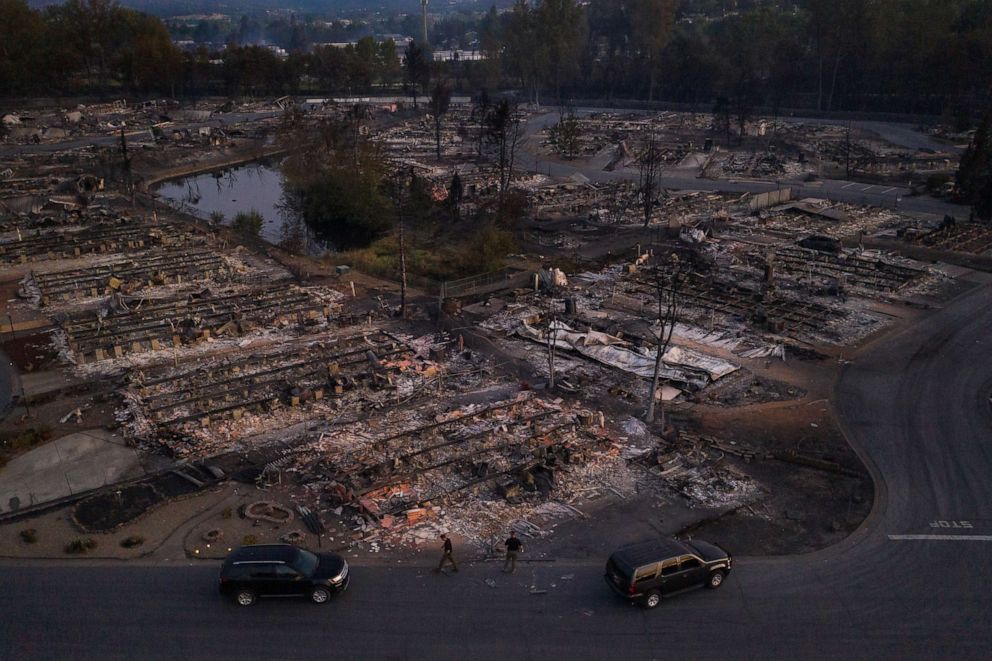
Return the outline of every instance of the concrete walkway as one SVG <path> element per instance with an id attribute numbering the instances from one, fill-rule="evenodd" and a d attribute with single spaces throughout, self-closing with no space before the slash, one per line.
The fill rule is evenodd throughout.
<path id="1" fill-rule="evenodd" d="M 48 371 L 30 372 L 20 375 L 20 381 L 25 395 L 30 397 L 64 389 L 82 383 L 79 379 L 70 378 L 64 370 L 49 370 Z"/>
<path id="2" fill-rule="evenodd" d="M 102 429 L 93 429 L 68 435 L 32 450 L 10 461 L 0 472 L 0 514 L 7 514 L 16 510 L 74 495 L 123 480 L 139 477 L 145 474 L 136 450 L 127 446 L 122 438 Z"/>
<path id="3" fill-rule="evenodd" d="M 13 403 L 14 395 L 19 391 L 21 384 L 17 370 L 9 359 L 7 355 L 0 351 L 0 419 L 4 419 L 13 407 Z"/>

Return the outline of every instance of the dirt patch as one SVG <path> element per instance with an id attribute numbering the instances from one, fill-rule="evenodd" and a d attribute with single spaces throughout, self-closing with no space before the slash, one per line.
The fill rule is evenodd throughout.
<path id="1" fill-rule="evenodd" d="M 135 519 L 163 501 L 163 497 L 151 484 L 137 484 L 117 491 L 100 494 L 86 499 L 76 505 L 72 514 L 74 522 L 85 532 L 109 532 Z"/>
<path id="2" fill-rule="evenodd" d="M 83 532 L 111 532 L 139 519 L 152 510 L 174 499 L 183 497 L 196 492 L 200 488 L 186 479 L 172 472 L 159 475 L 149 480 L 117 490 L 101 493 L 81 501 L 74 507 L 71 515 L 74 522 Z"/>
<path id="3" fill-rule="evenodd" d="M 30 397 L 17 403 L 6 419 L 0 425 L 0 434 L 20 434 L 33 428 L 46 433 L 49 439 L 56 438 L 80 431 L 83 425 L 88 428 L 98 427 L 111 428 L 116 426 L 114 415 L 115 404 L 113 400 L 104 396 L 83 395 L 71 396 L 55 393 L 46 393 L 42 395 Z M 66 416 L 78 409 L 79 416 L 74 415 Z M 15 454 L 23 453 L 23 449 Z"/>
<path id="4" fill-rule="evenodd" d="M 52 345 L 50 334 L 44 333 L 13 337 L 8 333 L 4 335 L 5 340 L 0 347 L 21 373 L 33 372 L 51 368 L 58 364 L 58 356 Z"/>
<path id="5" fill-rule="evenodd" d="M 741 369 L 738 375 L 728 377 L 706 390 L 704 399 L 707 404 L 726 406 L 738 406 L 799 399 L 806 395 L 806 391 L 798 387 L 751 373 Z"/>
<path id="6" fill-rule="evenodd" d="M 781 555 L 811 552 L 839 542 L 856 529 L 870 512 L 874 489 L 869 479 L 836 475 L 815 470 L 781 465 L 770 460 L 749 466 L 750 471 L 758 480 L 774 486 L 761 501 L 704 521 L 681 530 L 679 534 L 695 536 L 705 539 L 733 540 L 733 553 L 743 555 Z"/>

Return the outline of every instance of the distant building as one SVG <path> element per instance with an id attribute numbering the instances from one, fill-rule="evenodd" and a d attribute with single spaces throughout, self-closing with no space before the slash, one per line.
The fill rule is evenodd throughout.
<path id="1" fill-rule="evenodd" d="M 483 52 L 474 50 L 465 50 L 457 49 L 455 50 L 441 50 L 433 52 L 433 59 L 438 62 L 447 61 L 478 61 L 487 59 Z"/>

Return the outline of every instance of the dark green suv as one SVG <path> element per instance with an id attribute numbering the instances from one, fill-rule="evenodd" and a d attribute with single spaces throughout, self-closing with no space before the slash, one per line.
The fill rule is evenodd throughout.
<path id="1" fill-rule="evenodd" d="M 289 544 L 269 544 L 240 547 L 227 557 L 221 569 L 219 580 L 219 590 L 223 595 L 232 597 L 237 605 L 248 606 L 254 603 L 258 597 L 283 596 L 296 596 L 307 597 L 318 604 L 327 602 L 333 594 L 346 590 L 349 582 L 349 568 L 347 562 L 339 555 L 332 553 L 316 554 Z"/>
<path id="2" fill-rule="evenodd" d="M 642 604 L 648 608 L 655 608 L 664 597 L 702 586 L 715 589 L 721 586 L 732 566 L 732 557 L 728 552 L 716 545 L 696 540 L 686 542 L 664 539 L 627 545 L 614 552 L 607 563 L 605 579 L 612 589 L 625 598 Z"/>

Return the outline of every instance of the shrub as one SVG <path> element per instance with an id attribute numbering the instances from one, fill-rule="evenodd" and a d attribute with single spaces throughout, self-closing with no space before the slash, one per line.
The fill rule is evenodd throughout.
<path id="1" fill-rule="evenodd" d="M 96 548 L 97 544 L 95 540 L 91 538 L 84 539 L 76 539 L 69 542 L 65 547 L 65 552 L 69 554 L 84 554 L 92 549 Z"/>
<path id="2" fill-rule="evenodd" d="M 242 546 L 247 546 L 257 544 L 257 539 L 255 535 L 248 534 L 243 537 L 242 542 Z"/>
<path id="3" fill-rule="evenodd" d="M 120 546 L 124 548 L 133 548 L 142 545 L 145 541 L 143 537 L 139 535 L 133 535 L 126 538 L 120 542 Z"/>
<path id="4" fill-rule="evenodd" d="M 214 211 L 209 213 L 209 220 L 214 223 L 218 224 L 222 224 L 225 219 L 223 212 L 218 211 Z"/>
<path id="5" fill-rule="evenodd" d="M 234 218 L 232 224 L 232 228 L 240 234 L 252 237 L 258 237 L 264 224 L 264 220 L 261 214 L 256 210 L 253 209 L 247 212 L 239 212 Z"/>
<path id="6" fill-rule="evenodd" d="M 928 176 L 926 180 L 926 187 L 930 193 L 938 192 L 949 182 L 951 181 L 951 176 L 946 173 L 935 173 Z"/>
<path id="7" fill-rule="evenodd" d="M 21 538 L 25 543 L 32 544 L 36 543 L 38 540 L 38 535 L 36 529 L 26 529 L 19 532 Z"/>

